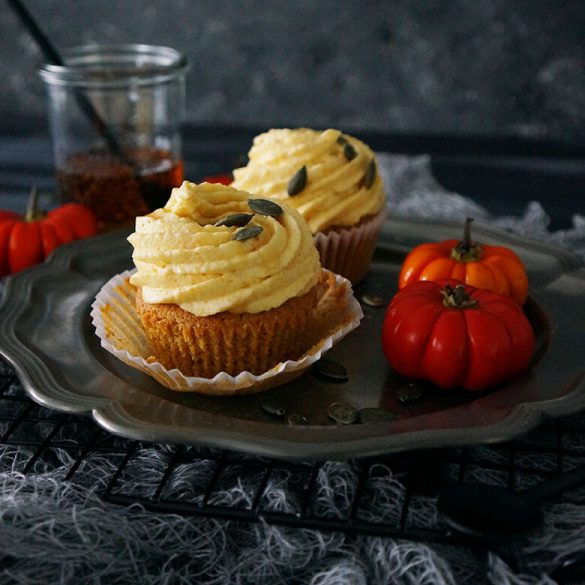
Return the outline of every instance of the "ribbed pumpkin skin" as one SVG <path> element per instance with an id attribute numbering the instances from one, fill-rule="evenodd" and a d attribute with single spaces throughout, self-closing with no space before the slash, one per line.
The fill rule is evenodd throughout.
<path id="1" fill-rule="evenodd" d="M 419 280 L 430 281 L 445 279 L 455 279 L 475 287 L 492 291 L 512 297 L 519 305 L 523 305 L 528 295 L 528 278 L 522 261 L 518 255 L 507 247 L 499 246 L 481 245 L 478 259 L 462 261 L 452 257 L 453 251 L 459 244 L 459 240 L 451 239 L 436 243 L 424 243 L 414 248 L 406 257 L 399 276 L 399 289 Z"/>

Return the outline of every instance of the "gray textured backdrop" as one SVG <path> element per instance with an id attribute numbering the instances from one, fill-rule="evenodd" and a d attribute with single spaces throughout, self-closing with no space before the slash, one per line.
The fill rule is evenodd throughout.
<path id="1" fill-rule="evenodd" d="M 91 42 L 138 42 L 168 45 L 186 52 L 192 65 L 188 79 L 188 121 L 196 123 L 253 126 L 307 125 L 403 132 L 508 135 L 564 139 L 577 142 L 585 138 L 585 1 L 535 0 L 198 0 L 23 0 L 60 48 Z M 35 72 L 41 56 L 4 2 L 0 14 L 0 101 L 3 127 L 18 129 L 25 120 L 45 124 L 44 90 Z"/>

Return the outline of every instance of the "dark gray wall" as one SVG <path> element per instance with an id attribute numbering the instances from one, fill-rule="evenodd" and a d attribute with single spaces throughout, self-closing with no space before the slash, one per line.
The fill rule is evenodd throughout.
<path id="1" fill-rule="evenodd" d="M 453 133 L 554 138 L 579 142 L 585 138 L 585 1 L 507 0 L 243 0 L 23 0 L 60 48 L 91 42 L 136 42 L 168 45 L 186 52 L 191 63 L 188 84 L 188 121 L 196 123 L 255 126 L 307 125 L 414 133 Z M 19 128 L 24 120 L 45 122 L 44 91 L 35 71 L 40 59 L 37 49 L 4 3 L 0 15 L 0 105 L 3 125 Z"/>

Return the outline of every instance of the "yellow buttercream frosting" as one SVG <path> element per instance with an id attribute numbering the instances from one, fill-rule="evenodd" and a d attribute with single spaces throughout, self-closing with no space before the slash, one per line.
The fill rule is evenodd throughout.
<path id="1" fill-rule="evenodd" d="M 291 298 L 304 295 L 317 283 L 320 272 L 319 257 L 308 225 L 294 209 L 281 204 L 283 213 L 276 217 L 256 213 L 245 227 L 215 226 L 217 222 L 231 215 L 253 213 L 247 201 L 258 198 L 249 193 L 229 186 L 208 183 L 196 184 L 186 181 L 179 188 L 174 188 L 165 207 L 137 219 L 135 232 L 127 238 L 134 248 L 133 258 L 137 271 L 131 278 L 132 285 L 141 286 L 144 300 L 148 303 L 173 303 L 198 316 L 207 316 L 226 311 L 234 313 L 257 313 L 278 307 Z M 235 240 L 234 236 L 239 230 L 257 226 L 263 229 L 260 234 L 242 240 Z"/>
<path id="2" fill-rule="evenodd" d="M 385 199 L 383 183 L 378 171 L 374 154 L 368 146 L 358 139 L 331 128 L 321 132 L 306 128 L 293 129 L 272 129 L 256 137 L 248 154 L 249 162 L 245 167 L 234 170 L 234 187 L 282 201 L 298 210 L 307 221 L 313 233 L 321 232 L 331 227 L 356 225 L 364 217 L 377 214 L 383 207 Z M 304 188 L 297 194 L 289 196 L 289 182 L 302 167 L 306 167 L 307 179 Z"/>

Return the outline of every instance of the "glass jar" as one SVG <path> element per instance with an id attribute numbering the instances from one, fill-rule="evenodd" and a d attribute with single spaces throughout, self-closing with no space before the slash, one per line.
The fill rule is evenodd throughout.
<path id="1" fill-rule="evenodd" d="M 135 44 L 120 45 L 90 45 L 71 49 L 63 53 L 64 66 L 45 64 L 39 72 L 48 90 L 49 119 L 55 158 L 57 184 L 61 202 L 72 201 L 85 204 L 94 211 L 101 230 L 130 224 L 137 215 L 143 215 L 165 204 L 173 187 L 180 185 L 183 179 L 183 165 L 181 149 L 181 125 L 184 117 L 186 58 L 176 50 L 166 47 Z"/>

